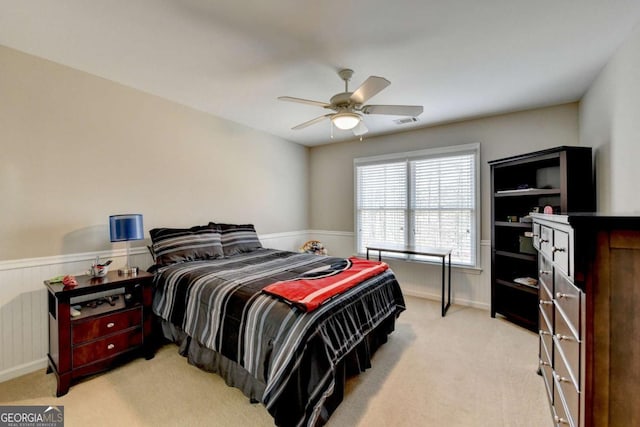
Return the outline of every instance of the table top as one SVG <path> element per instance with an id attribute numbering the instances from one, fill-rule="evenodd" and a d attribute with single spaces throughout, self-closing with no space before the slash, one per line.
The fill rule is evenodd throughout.
<path id="1" fill-rule="evenodd" d="M 86 275 L 79 275 L 75 276 L 78 285 L 74 287 L 66 287 L 61 283 L 51 283 L 47 280 L 44 281 L 45 286 L 49 288 L 50 292 L 56 295 L 63 294 L 70 297 L 102 291 L 111 288 L 126 285 L 131 283 L 151 281 L 154 275 L 141 270 L 138 274 L 125 275 L 121 275 L 116 271 L 109 271 L 105 277 L 93 277 Z"/>
<path id="2" fill-rule="evenodd" d="M 382 252 L 387 252 L 400 253 L 414 255 L 419 255 L 434 256 L 445 257 L 450 255 L 453 249 L 447 248 L 425 247 L 408 248 L 404 248 L 388 246 L 382 246 L 376 245 L 374 246 L 366 246 L 366 250 L 372 250 Z"/>

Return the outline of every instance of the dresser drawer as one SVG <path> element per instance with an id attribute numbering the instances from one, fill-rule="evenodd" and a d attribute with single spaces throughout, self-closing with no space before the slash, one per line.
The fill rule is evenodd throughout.
<path id="1" fill-rule="evenodd" d="M 539 279 L 541 292 L 544 291 L 553 298 L 553 269 L 551 261 L 545 257 L 541 255 L 539 258 Z"/>
<path id="2" fill-rule="evenodd" d="M 555 334 L 553 338 L 554 344 L 554 368 L 561 357 L 566 365 L 567 374 L 572 377 L 575 384 L 579 385 L 580 363 L 580 343 L 571 330 L 569 329 L 563 316 L 556 311 L 555 326 Z"/>
<path id="3" fill-rule="evenodd" d="M 84 320 L 72 323 L 72 343 L 77 344 L 96 339 L 106 335 L 110 334 L 142 324 L 142 311 L 141 307 L 136 307 L 125 311 Z"/>
<path id="4" fill-rule="evenodd" d="M 570 327 L 575 331 L 574 334 L 579 338 L 581 324 L 580 323 L 580 309 L 581 291 L 575 286 L 562 274 L 556 271 L 554 274 L 554 278 L 555 290 L 554 297 L 556 305 L 558 306 L 566 317 L 566 320 Z"/>
<path id="5" fill-rule="evenodd" d="M 553 371 L 549 360 L 546 359 L 545 350 L 541 349 L 540 369 L 546 388 L 547 392 L 547 396 L 552 404 L 553 402 L 553 387 L 554 389 Z"/>
<path id="6" fill-rule="evenodd" d="M 539 308 L 539 329 L 550 333 L 553 331 L 552 327 L 553 323 L 554 305 L 553 301 L 547 298 L 544 292 L 541 289 L 540 293 Z"/>
<path id="7" fill-rule="evenodd" d="M 540 343 L 541 348 L 548 352 L 547 353 L 549 362 L 552 362 L 553 353 L 552 355 L 553 346 L 552 333 L 542 330 L 539 331 Z"/>
<path id="8" fill-rule="evenodd" d="M 553 393 L 554 394 L 553 405 L 555 413 L 554 420 L 556 426 L 561 427 L 571 426 L 572 427 L 576 427 L 576 424 L 572 421 L 574 421 L 567 413 L 565 408 L 564 397 L 561 387 L 555 377 L 553 380 L 554 384 Z"/>
<path id="9" fill-rule="evenodd" d="M 552 257 L 553 229 L 543 225 L 540 225 L 540 234 L 539 249 L 542 253 L 550 258 Z"/>
<path id="10" fill-rule="evenodd" d="M 143 341 L 142 328 L 133 329 L 117 334 L 108 336 L 102 339 L 74 347 L 72 358 L 73 368 L 77 368 L 93 362 L 111 357 L 128 350 L 141 345 Z"/>
<path id="11" fill-rule="evenodd" d="M 551 248 L 554 264 L 566 274 L 571 277 L 570 261 L 571 257 L 571 248 L 569 234 L 563 231 L 557 230 L 553 230 L 553 244 Z"/>
<path id="12" fill-rule="evenodd" d="M 556 357 L 554 364 L 554 375 L 556 382 L 560 387 L 562 395 L 564 399 L 566 413 L 572 418 L 573 424 L 578 425 L 579 419 L 579 412 L 580 398 L 579 389 L 570 374 L 564 360 L 560 357 Z"/>
<path id="13" fill-rule="evenodd" d="M 536 223 L 534 223 L 532 228 L 533 234 L 532 243 L 535 249 L 540 250 L 540 224 Z"/>

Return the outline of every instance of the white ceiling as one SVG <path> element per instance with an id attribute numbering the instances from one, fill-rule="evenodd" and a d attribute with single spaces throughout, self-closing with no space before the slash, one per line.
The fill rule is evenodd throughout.
<path id="1" fill-rule="evenodd" d="M 356 89 L 370 74 L 387 78 L 392 84 L 368 103 L 424 105 L 424 112 L 414 125 L 396 125 L 391 116 L 365 116 L 370 135 L 394 132 L 422 126 L 579 100 L 601 68 L 640 20 L 640 0 L 339 0 L 306 1 L 300 0 L 232 1 L 192 0 L 0 0 L 0 44 L 79 69 L 308 146 L 355 138 L 350 131 L 335 131 L 331 141 L 329 121 L 295 132 L 289 128 L 327 112 L 319 107 L 277 101 L 278 96 L 285 95 L 323 101 L 344 89 L 336 70 L 347 67 L 355 70 L 350 89 Z"/>

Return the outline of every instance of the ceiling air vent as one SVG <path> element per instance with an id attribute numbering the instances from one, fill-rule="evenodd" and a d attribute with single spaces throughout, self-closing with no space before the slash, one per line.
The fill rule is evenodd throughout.
<path id="1" fill-rule="evenodd" d="M 402 118 L 394 120 L 394 124 L 395 123 L 398 125 L 402 125 L 412 123 L 414 123 L 418 121 L 418 118 L 416 117 L 404 117 L 406 118 Z"/>

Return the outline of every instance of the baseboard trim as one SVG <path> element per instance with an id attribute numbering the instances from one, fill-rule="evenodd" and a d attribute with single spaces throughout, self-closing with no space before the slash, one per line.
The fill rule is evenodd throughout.
<path id="1" fill-rule="evenodd" d="M 441 302 L 441 295 L 418 291 L 409 289 L 410 290 L 403 289 L 402 291 L 404 295 L 425 299 Z M 465 299 L 455 299 L 452 303 L 452 305 L 458 305 L 468 307 L 477 308 L 482 310 L 489 311 L 491 307 L 487 304 L 478 302 Z"/>
<path id="2" fill-rule="evenodd" d="M 20 376 L 28 374 L 47 367 L 47 358 L 43 358 L 31 362 L 10 368 L 0 372 L 0 383 L 6 381 L 16 378 Z"/>

